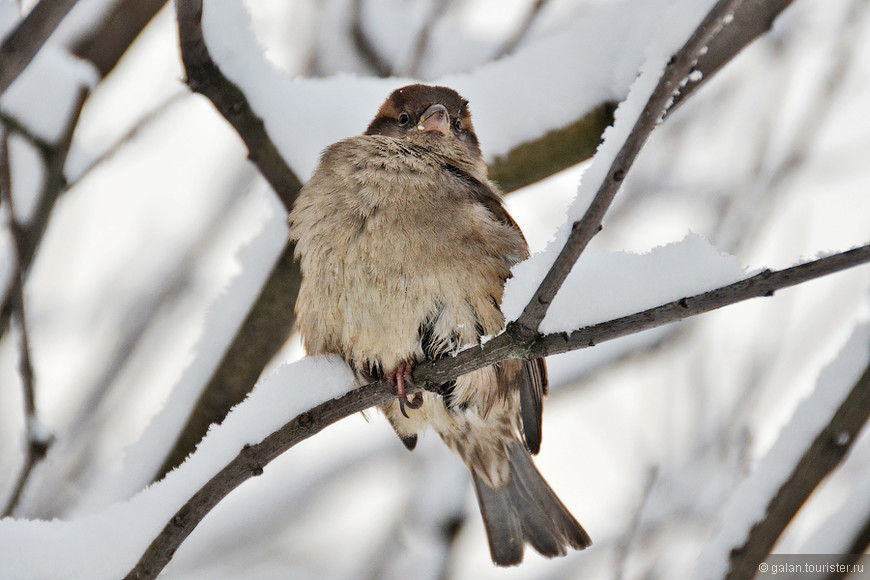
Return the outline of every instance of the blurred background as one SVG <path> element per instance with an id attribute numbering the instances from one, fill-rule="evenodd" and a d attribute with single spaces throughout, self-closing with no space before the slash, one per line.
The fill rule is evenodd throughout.
<path id="1" fill-rule="evenodd" d="M 0 294 L 4 301 L 0 345 L 0 507 L 19 518 L 74 519 L 131 496 L 150 482 L 175 441 L 142 440 L 157 416 L 173 435 L 181 428 L 284 248 L 286 210 L 250 162 L 240 138 L 209 101 L 185 86 L 173 5 L 151 0 L 79 0 L 24 75 L 0 99 L 16 219 L 36 242 L 27 256 L 14 246 L 8 200 L 0 208 Z M 165 578 L 690 578 L 699 553 L 721 522 L 726 498 L 768 452 L 799 403 L 815 390 L 820 371 L 834 360 L 857 325 L 868 320 L 870 269 L 864 266 L 687 321 L 551 359 L 552 394 L 545 407 L 543 448 L 535 462 L 559 496 L 593 537 L 594 547 L 550 562 L 529 551 L 521 568 L 495 569 L 466 472 L 435 436 L 424 437 L 415 453 L 408 453 L 379 414 L 350 417 L 288 452 L 222 502 L 179 550 Z M 748 268 L 779 268 L 870 240 L 870 80 L 870 4 L 864 0 L 795 1 L 761 37 L 675 111 L 651 138 L 589 251 L 643 253 L 696 232 Z M 644 3 L 614 0 L 451 0 L 249 0 L 243 3 L 265 58 L 285 77 L 400 76 L 430 81 L 475 70 L 538 44 L 576 21 Z M 776 552 L 867 551 L 870 520 L 870 444 L 865 432 L 841 467 L 819 488 L 781 539 Z M 586 166 L 581 163 L 509 194 L 506 203 L 535 250 L 541 250 L 562 222 Z M 21 323 L 11 307 L 18 262 L 24 264 L 24 304 L 38 421 L 27 422 L 20 369 Z M 11 500 L 27 464 L 27 431 L 51 443 L 44 460 L 26 473 L 20 497 Z M 0 21 L 7 32 L 33 3 L 4 0 Z M 291 334 L 265 371 L 302 356 L 297 338 Z M 602 55 L 552 55 L 545 64 L 572 75 L 572 62 Z M 831 526 L 840 528 L 839 546 L 823 543 Z M 166 412 L 168 402 L 182 400 L 181 412 Z M 348 137 L 365 127 L 347 126 Z"/>

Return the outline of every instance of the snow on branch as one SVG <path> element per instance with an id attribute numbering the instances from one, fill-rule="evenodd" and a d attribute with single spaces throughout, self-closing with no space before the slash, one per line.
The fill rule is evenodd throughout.
<path id="1" fill-rule="evenodd" d="M 518 319 L 509 326 L 509 332 L 523 338 L 529 338 L 535 334 L 549 307 L 577 260 L 592 238 L 600 231 L 603 218 L 634 161 L 651 133 L 671 106 L 674 95 L 687 80 L 697 61 L 711 41 L 727 23 L 743 0 L 720 0 L 706 16 L 683 46 L 670 60 L 627 137 L 613 160 L 609 169 L 592 201 L 581 219 L 573 224 L 570 235 L 559 255 Z"/>
<path id="2" fill-rule="evenodd" d="M 475 109 L 475 124 L 491 160 L 491 176 L 508 191 L 545 177 L 591 155 L 613 114 L 607 102 L 624 95 L 633 79 L 652 28 L 639 10 L 602 10 L 593 17 L 569 25 L 565 31 L 469 74 L 438 80 L 454 87 L 471 99 Z M 288 208 L 300 186 L 289 164 L 304 174 L 312 170 L 320 149 L 347 134 L 329 134 L 330 127 L 362 126 L 388 92 L 406 79 L 329 78 L 291 80 L 274 70 L 263 58 L 261 49 L 246 27 L 238 25 L 248 16 L 236 2 L 212 3 L 204 15 L 201 0 L 178 0 L 176 7 L 183 58 L 191 87 L 208 97 L 239 133 L 249 148 L 251 158 Z M 293 322 L 291 309 L 283 327 L 275 322 L 274 296 L 292 304 L 296 287 L 286 281 L 299 279 L 290 248 L 286 248 L 212 381 L 219 381 L 224 368 L 233 369 L 232 400 L 212 402 L 209 407 L 225 413 L 245 395 L 268 360 L 284 340 Z M 220 416 L 203 418 L 194 416 L 160 473 L 178 464 L 191 451 L 211 421 L 220 421 Z M 539 63 L 555 54 L 596 53 L 607 52 L 608 58 L 573 62 L 573 74 L 541 77 Z M 556 94 L 570 94 L 572 98 L 555 100 L 547 107 L 537 107 L 535 115 L 510 115 L 510 122 L 504 122 L 504 104 L 492 101 L 500 94 L 510 94 L 513 109 L 528 109 L 544 90 Z M 735 55 L 744 45 L 733 43 L 718 53 L 724 62 Z M 616 38 L 632 37 L 634 50 L 611 46 Z M 537 79 L 534 89 L 515 86 L 517 76 Z M 341 122 L 319 123 L 315 120 L 325 113 L 342 118 Z M 271 334 L 245 331 L 265 325 L 276 330 Z M 204 397 L 217 390 L 209 385 L 204 391 Z M 742 39 L 747 44 L 756 37 L 751 35 Z M 653 0 L 648 8 L 660 9 Z M 638 134 L 637 145 L 646 138 Z M 304 131 L 306 139 L 297 138 Z"/>
<path id="3" fill-rule="evenodd" d="M 695 574 L 697 578 L 725 578 L 729 580 L 751 579 L 756 575 L 759 565 L 770 553 L 785 528 L 822 480 L 837 467 L 849 451 L 870 416 L 870 353 L 867 348 L 870 337 L 870 327 L 865 325 L 858 328 L 837 359 L 822 373 L 814 393 L 801 404 L 773 447 L 753 472 L 737 489 L 723 510 L 723 517 L 717 534 L 701 555 Z"/>
<path id="4" fill-rule="evenodd" d="M 739 10 L 735 11 L 733 21 L 711 40 L 703 54 L 699 57 L 695 69 L 701 78 L 688 84 L 675 96 L 671 111 L 702 85 L 738 53 L 755 39 L 769 30 L 780 13 L 792 4 L 793 0 L 744 0 Z"/>
<path id="5" fill-rule="evenodd" d="M 182 59 L 190 88 L 206 96 L 233 126 L 245 143 L 249 152 L 249 156 L 281 200 L 288 212 L 301 186 L 301 182 L 285 161 L 266 132 L 263 122 L 252 109 L 244 93 L 222 73 L 211 57 L 203 36 L 202 23 L 202 0 L 177 0 L 176 8 Z"/>
<path id="6" fill-rule="evenodd" d="M 735 283 L 697 295 L 683 298 L 631 315 L 600 323 L 571 332 L 540 335 L 529 343 L 506 332 L 478 348 L 468 349 L 455 357 L 420 363 L 414 373 L 415 385 L 409 392 L 413 393 L 424 388 L 438 392 L 440 386 L 460 375 L 503 360 L 519 358 L 534 358 L 592 346 L 602 342 L 672 322 L 755 297 L 772 295 L 775 291 L 870 261 L 870 244 L 778 271 L 765 271 Z M 210 510 L 245 480 L 261 475 L 267 464 L 293 446 L 341 419 L 390 400 L 395 396 L 393 388 L 385 379 L 350 391 L 339 397 L 319 404 L 299 414 L 259 443 L 246 445 L 235 458 L 217 473 L 176 512 L 127 576 L 129 580 L 155 578 L 171 559 L 173 554 Z"/>

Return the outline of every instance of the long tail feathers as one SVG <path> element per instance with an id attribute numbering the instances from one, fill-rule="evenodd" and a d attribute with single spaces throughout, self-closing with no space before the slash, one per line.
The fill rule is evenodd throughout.
<path id="1" fill-rule="evenodd" d="M 520 442 L 512 442 L 508 449 L 511 461 L 511 474 L 509 482 L 502 488 L 495 490 L 488 487 L 477 475 L 473 474 L 475 488 L 488 537 L 492 559 L 498 566 L 518 565 L 523 560 L 524 543 L 529 543 L 541 554 L 548 557 L 562 556 L 567 553 L 567 548 L 583 549 L 592 544 L 588 534 L 568 511 L 536 469 L 529 454 Z"/>

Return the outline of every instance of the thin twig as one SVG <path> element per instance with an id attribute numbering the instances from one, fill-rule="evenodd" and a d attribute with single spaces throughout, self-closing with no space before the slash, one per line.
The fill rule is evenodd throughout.
<path id="1" fill-rule="evenodd" d="M 511 358 L 531 359 L 576 350 L 681 320 L 751 298 L 772 296 L 775 291 L 870 261 L 870 244 L 785 269 L 775 271 L 767 270 L 741 281 L 690 297 L 683 298 L 633 314 L 585 327 L 568 333 L 537 334 L 529 341 L 521 341 L 506 331 L 478 349 L 470 349 L 459 353 L 456 357 L 418 366 L 414 374 L 415 381 L 431 387 L 443 384 L 459 375 Z"/>
<path id="2" fill-rule="evenodd" d="M 542 10 L 549 0 L 535 0 L 529 10 L 521 24 L 514 33 L 503 45 L 493 58 L 495 60 L 502 58 L 513 53 L 524 39 Z"/>
<path id="3" fill-rule="evenodd" d="M 68 189 L 73 188 L 87 177 L 96 169 L 109 161 L 127 145 L 154 122 L 158 120 L 170 109 L 175 105 L 183 101 L 189 94 L 185 89 L 174 93 L 145 113 L 122 135 L 108 148 L 93 159 L 89 160 L 88 165 L 78 172 L 74 179 L 68 182 L 64 188 Z"/>
<path id="4" fill-rule="evenodd" d="M 518 358 L 536 358 L 591 346 L 609 340 L 679 320 L 751 298 L 772 295 L 775 291 L 870 261 L 870 244 L 858 248 L 778 271 L 766 271 L 741 281 L 704 293 L 684 298 L 638 313 L 593 325 L 570 333 L 539 335 L 528 345 L 505 332 L 481 347 L 464 351 L 455 357 L 420 363 L 414 373 L 415 385 L 408 392 L 415 392 L 424 388 L 438 392 L 441 385 L 461 375 L 503 360 Z M 182 506 L 153 541 L 126 579 L 151 579 L 157 576 L 184 540 L 213 507 L 245 480 L 261 474 L 268 463 L 296 444 L 319 432 L 333 422 L 395 398 L 393 388 L 385 379 L 359 388 L 337 399 L 333 399 L 299 415 L 257 444 L 245 448 Z"/>
<path id="5" fill-rule="evenodd" d="M 64 169 L 81 112 L 90 94 L 90 88 L 81 85 L 75 95 L 66 124 L 56 141 L 46 141 L 33 134 L 24 126 L 9 117 L 3 117 L 4 123 L 8 124 L 11 130 L 28 140 L 39 152 L 45 167 L 45 177 L 33 215 L 26 224 L 21 224 L 22 243 L 20 258 L 22 262 L 22 269 L 27 272 L 34 257 L 48 223 L 50 215 L 58 198 L 67 190 L 67 183 Z"/>
<path id="6" fill-rule="evenodd" d="M 700 79 L 686 84 L 674 98 L 669 114 L 690 95 L 706 82 L 723 66 L 754 40 L 769 30 L 780 13 L 792 4 L 793 0 L 745 0 L 734 14 L 734 21 L 711 39 L 704 54 L 699 57 L 695 68 L 701 75 Z"/>
<path id="7" fill-rule="evenodd" d="M 378 51 L 376 47 L 370 40 L 362 23 L 362 0 L 352 0 L 351 29 L 351 37 L 358 54 L 363 61 L 373 72 L 377 76 L 383 78 L 392 76 L 393 72 L 393 67 Z"/>
<path id="8" fill-rule="evenodd" d="M 556 260 L 518 320 L 512 324 L 511 332 L 522 338 L 529 338 L 535 334 L 552 301 L 574 264 L 589 242 L 600 231 L 603 218 L 627 173 L 649 136 L 667 111 L 674 95 L 688 77 L 703 50 L 723 27 L 727 16 L 732 15 L 742 0 L 719 0 L 682 47 L 672 58 L 622 147 L 616 156 L 604 180 L 582 219 L 574 223 L 569 238 Z"/>
<path id="9" fill-rule="evenodd" d="M 444 15 L 449 10 L 452 0 L 433 0 L 430 4 L 429 11 L 423 24 L 418 32 L 417 37 L 410 61 L 405 69 L 405 76 L 412 77 L 418 77 L 420 67 L 425 57 L 430 45 L 431 33 L 437 23 Z"/>
<path id="10" fill-rule="evenodd" d="M 3 123 L 8 125 L 12 130 L 28 139 L 40 153 L 45 167 L 45 176 L 33 217 L 25 224 L 19 224 L 19 237 L 18 258 L 21 269 L 26 275 L 47 227 L 52 211 L 59 196 L 65 191 L 66 183 L 64 168 L 81 111 L 90 93 L 88 87 L 80 87 L 67 124 L 58 140 L 54 143 L 44 141 L 29 133 L 26 128 L 9 118 L 3 118 Z M 0 304 L 0 338 L 6 332 L 11 312 L 11 306 L 8 295 Z"/>
<path id="11" fill-rule="evenodd" d="M 11 179 L 8 145 L 8 133 L 5 127 L 0 131 L 0 197 L 6 205 L 9 215 L 9 227 L 13 242 L 14 260 L 16 264 L 9 291 L 12 314 L 18 321 L 20 334 L 19 347 L 19 370 L 24 408 L 24 412 L 26 440 L 24 464 L 17 478 L 11 494 L 2 512 L 3 517 L 10 516 L 17 505 L 30 474 L 36 465 L 44 458 L 52 439 L 44 437 L 40 428 L 37 415 L 34 372 L 30 355 L 30 346 L 27 328 L 23 290 L 24 276 L 19 255 L 24 242 L 22 231 L 16 218 Z"/>
<path id="12" fill-rule="evenodd" d="M 25 461 L 8 502 L 3 511 L 3 515 L 11 515 L 36 464 L 44 458 L 53 440 L 41 432 L 37 416 L 33 384 L 33 375 L 29 354 L 30 350 L 25 321 L 23 291 L 26 276 L 48 223 L 50 215 L 58 198 L 65 188 L 64 167 L 81 111 L 90 92 L 87 87 L 81 87 L 78 92 L 65 128 L 55 143 L 45 142 L 27 132 L 26 128 L 20 127 L 10 119 L 4 119 L 2 174 L 3 203 L 9 203 L 10 222 L 14 240 L 16 271 L 10 291 L 0 303 L 0 336 L 4 335 L 14 314 L 20 322 L 22 338 L 21 373 L 25 396 L 25 425 L 28 443 L 25 453 Z M 29 140 L 41 154 L 45 169 L 45 177 L 33 216 L 24 224 L 16 220 L 14 211 L 8 161 L 7 124 L 11 124 L 17 132 Z"/>
<path id="13" fill-rule="evenodd" d="M 646 483 L 643 491 L 641 495 L 641 500 L 634 513 L 627 531 L 620 539 L 616 553 L 617 557 L 616 567 L 617 573 L 615 577 L 619 580 L 625 580 L 627 577 L 627 566 L 633 549 L 637 541 L 643 521 L 643 517 L 645 509 L 649 502 L 653 490 L 659 476 L 659 466 L 653 466 L 648 470 Z"/>
<path id="14" fill-rule="evenodd" d="M 0 46 L 0 94 L 3 94 L 14 81 L 24 70 L 73 6 L 78 0 L 41 0 L 2 42 Z"/>

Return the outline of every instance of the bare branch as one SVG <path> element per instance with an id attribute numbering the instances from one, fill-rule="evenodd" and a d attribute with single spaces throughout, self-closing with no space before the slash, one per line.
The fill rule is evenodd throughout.
<path id="1" fill-rule="evenodd" d="M 846 455 L 870 416 L 870 365 L 841 404 L 826 427 L 821 430 L 795 467 L 788 479 L 769 502 L 765 517 L 753 526 L 744 544 L 731 551 L 730 567 L 725 580 L 749 580 L 757 575 L 759 564 L 769 555 L 780 535 L 813 491 L 829 473 L 833 471 Z"/>
<path id="2" fill-rule="evenodd" d="M 3 517 L 10 516 L 19 500 L 25 484 L 35 465 L 44 458 L 52 439 L 41 437 L 37 416 L 34 373 L 30 353 L 30 346 L 27 328 L 23 290 L 24 274 L 19 257 L 24 241 L 22 231 L 15 215 L 11 181 L 7 131 L 4 127 L 0 133 L 0 197 L 7 206 L 9 214 L 9 226 L 12 237 L 16 265 L 9 293 L 12 313 L 18 320 L 20 332 L 19 349 L 19 365 L 24 407 L 25 428 L 27 444 L 25 448 L 25 460 L 6 505 L 2 512 Z"/>
<path id="3" fill-rule="evenodd" d="M 417 38 L 411 58 L 406 68 L 405 75 L 412 77 L 417 77 L 419 73 L 419 68 L 422 63 L 428 49 L 432 30 L 436 24 L 444 15 L 449 10 L 452 0 L 435 0 L 430 3 L 429 11 L 425 20 L 417 35 Z"/>
<path id="4" fill-rule="evenodd" d="M 25 320 L 23 290 L 25 278 L 47 226 L 49 218 L 57 200 L 66 187 L 64 167 L 81 111 L 90 92 L 88 88 L 82 87 L 78 93 L 66 126 L 56 143 L 45 142 L 29 134 L 24 127 L 20 127 L 11 119 L 4 119 L 2 150 L 0 162 L 2 177 L 3 202 L 8 204 L 15 249 L 16 272 L 9 292 L 0 305 L 0 337 L 7 331 L 13 314 L 19 319 L 21 330 L 21 374 L 25 397 L 25 427 L 27 434 L 27 446 L 25 450 L 25 461 L 3 513 L 10 516 L 16 506 L 34 468 L 45 456 L 54 439 L 41 433 L 36 410 L 33 373 L 29 355 L 29 344 Z M 30 141 L 40 152 L 45 168 L 45 177 L 34 214 L 25 225 L 15 219 L 8 154 L 6 125 L 11 127 Z"/>
<path id="5" fill-rule="evenodd" d="M 432 389 L 457 376 L 506 359 L 516 358 L 531 359 L 576 350 L 681 320 L 685 318 L 718 309 L 750 298 L 772 296 L 775 291 L 800 284 L 813 279 L 870 261 L 870 244 L 778 271 L 766 270 L 754 276 L 714 290 L 677 300 L 633 314 L 582 328 L 569 333 L 538 334 L 527 342 L 509 332 L 510 328 L 478 349 L 470 349 L 459 353 L 456 357 L 418 366 L 414 374 L 415 381 Z"/>
<path id="6" fill-rule="evenodd" d="M 530 344 L 505 332 L 479 348 L 468 349 L 455 357 L 423 362 L 416 367 L 411 394 L 424 388 L 437 392 L 443 384 L 463 374 L 506 359 L 535 358 L 587 347 L 609 340 L 679 320 L 751 298 L 772 295 L 775 291 L 870 261 L 870 244 L 858 248 L 779 271 L 766 271 L 736 283 L 630 315 L 577 330 L 569 334 L 538 335 Z M 392 400 L 395 395 L 393 388 L 385 379 L 359 388 L 337 399 L 333 399 L 299 415 L 258 444 L 245 448 L 224 468 L 210 480 L 178 511 L 155 539 L 126 578 L 131 579 L 154 579 L 170 560 L 179 546 L 211 509 L 246 479 L 260 475 L 267 464 L 289 448 L 320 431 L 332 423 L 373 406 Z"/>
<path id="7" fill-rule="evenodd" d="M 77 39 L 70 48 L 71 52 L 77 56 L 93 63 L 103 79 L 108 75 L 142 31 L 167 2 L 167 0 L 117 0 L 112 8 L 91 29 L 84 37 Z"/>
<path id="8" fill-rule="evenodd" d="M 0 94 L 4 93 L 16 78 L 21 74 L 63 19 L 76 3 L 77 0 L 41 0 L 4 40 L 0 48 Z"/>
<path id="9" fill-rule="evenodd" d="M 524 39 L 528 33 L 538 16 L 549 0 L 535 0 L 526 16 L 519 27 L 509 39 L 504 44 L 494 57 L 495 60 L 502 58 L 513 53 Z"/>
<path id="10" fill-rule="evenodd" d="M 45 168 L 45 177 L 34 214 L 27 224 L 19 224 L 19 235 L 18 257 L 20 268 L 26 275 L 47 226 L 52 211 L 58 198 L 66 188 L 64 168 L 71 144 L 73 134 L 83 106 L 89 94 L 89 89 L 82 87 L 79 91 L 68 122 L 60 137 L 56 143 L 45 142 L 27 132 L 26 128 L 18 125 L 13 119 L 4 117 L 1 121 L 12 130 L 27 138 L 40 152 Z M 10 298 L 8 295 L 0 305 L 0 337 L 4 333 L 8 325 L 11 309 Z"/>
<path id="11" fill-rule="evenodd" d="M 376 76 L 383 78 L 393 75 L 393 66 L 383 58 L 378 52 L 376 47 L 370 40 L 367 35 L 362 23 L 362 0 L 352 0 L 351 33 L 351 37 L 358 54 L 368 68 L 372 70 Z"/>
<path id="12" fill-rule="evenodd" d="M 674 95 L 688 76 L 705 48 L 724 26 L 726 17 L 732 15 L 742 0 L 719 0 L 680 50 L 673 56 L 625 142 L 615 158 L 603 182 L 582 219 L 574 223 L 569 239 L 522 314 L 515 323 L 513 331 L 526 338 L 534 335 L 553 299 L 576 261 L 594 235 L 600 230 L 603 218 L 627 173 L 649 136 L 667 111 Z"/>

